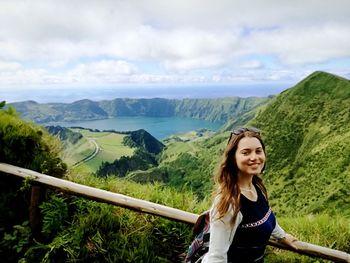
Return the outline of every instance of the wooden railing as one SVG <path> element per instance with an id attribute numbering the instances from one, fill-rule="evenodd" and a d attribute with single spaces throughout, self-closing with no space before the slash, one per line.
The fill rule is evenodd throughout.
<path id="1" fill-rule="evenodd" d="M 103 190 L 79 184 L 50 176 L 26 169 L 3 163 L 0 163 L 0 174 L 6 173 L 24 178 L 28 178 L 39 183 L 57 188 L 65 192 L 84 197 L 89 199 L 122 207 L 141 212 L 163 217 L 168 219 L 190 224 L 194 224 L 198 218 L 197 214 L 192 213 L 146 201 L 134 198 L 124 195 Z M 269 244 L 282 249 L 291 250 L 297 253 L 301 254 L 335 261 L 336 262 L 350 262 L 350 254 L 340 251 L 312 244 L 300 241 L 296 241 L 295 244 L 298 249 L 294 250 L 277 242 L 276 240 L 270 239 Z"/>

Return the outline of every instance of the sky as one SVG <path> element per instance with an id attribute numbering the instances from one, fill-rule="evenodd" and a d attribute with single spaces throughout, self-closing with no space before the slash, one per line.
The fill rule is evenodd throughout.
<path id="1" fill-rule="evenodd" d="M 114 91 L 109 96 L 133 90 L 145 94 L 153 89 L 163 90 L 187 87 L 254 87 L 267 90 L 269 86 L 282 89 L 295 84 L 316 70 L 326 71 L 350 79 L 350 2 L 346 0 L 249 0 L 54 0 L 0 0 L 0 98 L 16 100 L 33 97 L 37 94 L 55 94 L 53 99 L 75 91 L 79 93 L 93 89 L 96 94 L 103 93 L 106 89 Z"/>

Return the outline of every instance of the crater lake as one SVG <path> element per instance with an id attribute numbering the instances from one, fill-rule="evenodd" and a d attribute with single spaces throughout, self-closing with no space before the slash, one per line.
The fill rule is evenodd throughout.
<path id="1" fill-rule="evenodd" d="M 50 123 L 47 125 L 59 125 L 65 127 L 79 127 L 102 130 L 128 131 L 132 131 L 140 129 L 143 129 L 159 140 L 165 139 L 171 135 L 178 133 L 192 131 L 203 128 L 216 131 L 223 125 L 220 123 L 216 123 L 204 120 L 191 118 L 175 117 L 143 117 L 137 116 L 127 117 L 123 117 L 119 117 L 106 119 L 83 121 L 61 122 Z"/>

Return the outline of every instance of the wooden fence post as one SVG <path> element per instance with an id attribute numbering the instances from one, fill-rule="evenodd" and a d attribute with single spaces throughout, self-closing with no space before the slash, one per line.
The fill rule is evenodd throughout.
<path id="1" fill-rule="evenodd" d="M 34 184 L 31 188 L 31 194 L 29 210 L 29 218 L 30 226 L 32 230 L 33 237 L 37 238 L 40 236 L 40 232 L 41 224 L 42 220 L 40 211 L 39 206 L 41 203 L 43 198 L 44 188 L 43 186 L 37 185 Z"/>

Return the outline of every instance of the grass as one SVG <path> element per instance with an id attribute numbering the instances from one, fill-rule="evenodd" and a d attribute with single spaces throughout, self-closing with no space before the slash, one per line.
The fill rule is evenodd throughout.
<path id="1" fill-rule="evenodd" d="M 123 156 L 130 156 L 134 154 L 134 149 L 127 146 L 123 144 L 123 140 L 126 135 L 109 132 L 92 132 L 88 130 L 80 129 L 72 129 L 73 131 L 81 133 L 84 136 L 82 140 L 79 141 L 77 145 L 70 145 L 70 147 L 66 148 L 65 152 L 70 153 L 63 157 L 69 166 L 83 159 L 92 154 L 95 150 L 95 146 L 88 140 L 90 139 L 94 140 L 99 146 L 100 150 L 96 156 L 92 159 L 81 165 L 86 172 L 95 172 L 100 166 L 104 162 L 112 162 L 117 159 Z"/>
<path id="2" fill-rule="evenodd" d="M 67 179 L 76 182 L 118 193 L 125 194 L 137 198 L 165 205 L 198 214 L 206 210 L 210 207 L 211 203 L 209 196 L 203 200 L 199 200 L 196 195 L 189 191 L 179 192 L 172 188 L 160 183 L 150 184 L 140 184 L 123 179 L 111 177 L 105 179 L 101 179 L 91 175 L 74 172 L 67 175 Z M 308 215 L 289 217 L 278 217 L 279 224 L 289 233 L 293 235 L 302 241 L 322 246 L 347 252 L 350 253 L 350 218 L 338 215 L 316 214 L 314 215 Z M 187 235 L 183 242 L 190 242 L 191 238 L 190 232 L 183 232 L 181 224 L 174 225 L 171 221 L 148 215 L 144 215 L 133 212 L 127 212 L 122 208 L 109 208 L 120 216 L 123 216 L 121 228 L 126 236 L 125 242 L 134 235 L 141 235 L 140 239 L 142 244 L 140 247 L 147 247 L 144 235 L 152 235 L 157 231 L 163 236 L 164 240 L 175 242 L 174 231 L 180 230 L 181 235 Z M 301 262 L 305 263 L 310 262 L 320 262 L 324 263 L 329 261 L 302 255 L 268 246 L 267 251 L 267 256 L 265 262 Z M 184 249 L 190 243 L 181 245 Z M 142 224 L 135 223 L 142 221 Z"/>
<path id="3" fill-rule="evenodd" d="M 68 166 L 71 166 L 88 156 L 92 154 L 95 150 L 95 146 L 85 138 L 82 138 L 75 144 L 74 145 L 67 142 L 63 152 L 62 155 L 62 159 L 66 162 Z"/>
<path id="4" fill-rule="evenodd" d="M 127 195 L 136 198 L 164 205 L 195 213 L 201 213 L 210 208 L 210 202 L 209 198 L 198 200 L 197 196 L 190 191 L 179 192 L 174 188 L 167 186 L 161 183 L 147 184 L 141 184 L 131 181 L 115 177 L 100 178 L 96 177 L 78 167 L 69 172 L 66 179 L 78 183 L 102 189 L 113 192 Z"/>
<path id="5" fill-rule="evenodd" d="M 318 215 L 310 215 L 285 218 L 279 218 L 278 220 L 280 225 L 288 232 L 296 237 L 300 240 L 309 243 L 317 245 L 350 253 L 350 217 L 345 217 L 338 215 L 316 214 Z M 327 260 L 323 260 L 316 258 L 312 258 L 308 256 L 302 256 L 296 253 L 282 250 L 270 247 L 269 246 L 267 252 L 268 254 L 266 262 L 306 262 L 332 262 Z"/>
<path id="6" fill-rule="evenodd" d="M 165 150 L 161 153 L 161 157 L 160 158 L 162 163 L 165 164 L 176 160 L 181 153 L 187 153 L 196 156 L 198 152 L 200 149 L 197 144 L 196 142 L 172 142 L 168 144 Z"/>

